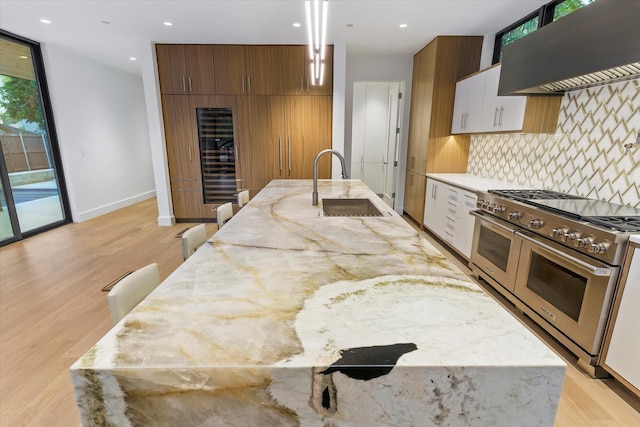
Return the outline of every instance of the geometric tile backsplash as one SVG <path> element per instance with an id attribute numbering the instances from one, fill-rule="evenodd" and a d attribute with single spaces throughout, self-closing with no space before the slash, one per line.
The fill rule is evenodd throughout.
<path id="1" fill-rule="evenodd" d="M 494 178 L 534 188 L 543 188 L 640 208 L 640 144 L 635 143 L 640 131 L 640 79 L 566 92 L 562 100 L 556 134 L 494 134 L 472 135 L 467 173 Z M 633 143 L 632 148 L 626 149 L 622 145 Z"/>

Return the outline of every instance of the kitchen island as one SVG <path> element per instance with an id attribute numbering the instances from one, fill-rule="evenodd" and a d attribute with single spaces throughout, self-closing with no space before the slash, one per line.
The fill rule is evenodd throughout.
<path id="1" fill-rule="evenodd" d="M 484 292 L 358 180 L 319 181 L 319 198 L 369 198 L 384 215 L 377 217 L 324 217 L 321 207 L 311 205 L 311 180 L 281 180 L 272 182 L 70 368 L 83 425 L 156 426 L 385 426 L 553 426 L 566 364 Z"/>

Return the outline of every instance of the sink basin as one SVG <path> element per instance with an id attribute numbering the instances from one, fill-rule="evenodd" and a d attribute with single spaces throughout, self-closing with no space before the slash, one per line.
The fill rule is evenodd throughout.
<path id="1" fill-rule="evenodd" d="M 369 199 L 363 198 L 329 199 L 326 198 L 321 200 L 325 217 L 326 216 L 358 217 L 361 216 L 384 216 L 373 204 Z"/>

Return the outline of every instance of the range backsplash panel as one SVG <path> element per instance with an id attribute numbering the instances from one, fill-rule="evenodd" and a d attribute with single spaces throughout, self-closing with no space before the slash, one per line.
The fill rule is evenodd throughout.
<path id="1" fill-rule="evenodd" d="M 556 134 L 485 134 L 472 136 L 467 173 L 499 179 L 534 188 L 540 187 L 640 208 L 640 144 L 633 144 L 633 148 L 625 149 L 624 144 L 635 143 L 640 127 L 640 79 L 569 92 L 563 96 Z"/>

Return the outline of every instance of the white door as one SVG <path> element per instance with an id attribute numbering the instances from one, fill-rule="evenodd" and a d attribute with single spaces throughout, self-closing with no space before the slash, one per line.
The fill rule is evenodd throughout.
<path id="1" fill-rule="evenodd" d="M 397 82 L 354 82 L 353 102 L 351 154 L 351 177 L 360 179 L 392 207 L 394 202 L 398 152 L 399 132 L 402 110 L 400 102 L 403 83 Z"/>

